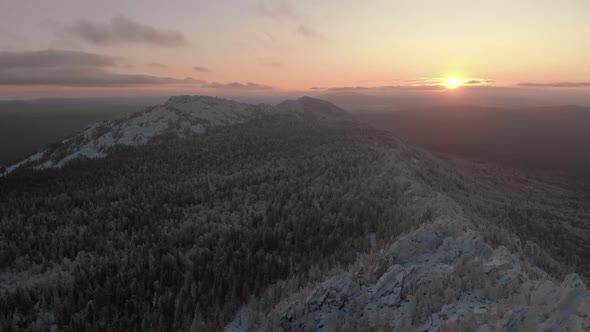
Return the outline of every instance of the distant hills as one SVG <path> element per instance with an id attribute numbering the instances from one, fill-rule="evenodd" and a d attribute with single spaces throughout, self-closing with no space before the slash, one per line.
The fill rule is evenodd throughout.
<path id="1" fill-rule="evenodd" d="M 569 105 L 552 107 L 507 108 L 465 106 L 445 106 L 382 112 L 359 111 L 355 112 L 359 119 L 372 125 L 377 128 L 390 131 L 406 142 L 439 152 L 449 153 L 538 170 L 567 173 L 571 175 L 590 176 L 590 156 L 585 147 L 590 146 L 590 107 Z"/>

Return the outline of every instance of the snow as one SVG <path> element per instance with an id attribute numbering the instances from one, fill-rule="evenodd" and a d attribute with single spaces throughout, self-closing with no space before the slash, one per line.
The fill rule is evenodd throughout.
<path id="1" fill-rule="evenodd" d="M 177 96 L 169 98 L 164 104 L 148 108 L 144 111 L 125 118 L 112 121 L 99 122 L 88 126 L 78 134 L 62 141 L 60 147 L 56 150 L 45 150 L 7 168 L 3 176 L 21 167 L 28 167 L 39 170 L 49 168 L 60 168 L 77 159 L 84 158 L 93 159 L 107 157 L 110 148 L 120 146 L 135 146 L 147 144 L 154 138 L 166 134 L 171 133 L 183 138 L 187 132 L 196 135 L 205 133 L 209 128 L 241 123 L 251 120 L 261 115 L 276 113 L 282 110 L 270 105 L 251 105 L 218 98 L 201 96 Z"/>
<path id="2" fill-rule="evenodd" d="M 458 217 L 439 219 L 400 238 L 387 250 L 380 251 L 372 266 L 328 279 L 320 284 L 302 301 L 288 301 L 278 304 L 270 315 L 278 317 L 282 328 L 286 330 L 306 330 L 328 331 L 338 322 L 353 316 L 355 312 L 362 312 L 370 322 L 387 317 L 387 326 L 392 330 L 403 330 L 409 327 L 402 324 L 413 319 L 421 331 L 459 330 L 466 321 L 475 322 L 479 331 L 532 330 L 564 330 L 579 331 L 590 328 L 590 293 L 577 275 L 570 275 L 561 283 L 546 277 L 536 279 L 527 273 L 526 264 L 502 246 L 492 249 L 469 222 Z M 237 319 L 227 326 L 226 331 L 246 331 Z M 258 331 L 273 330 L 271 326 L 261 326 Z"/>
<path id="3" fill-rule="evenodd" d="M 10 173 L 16 169 L 23 166 L 37 161 L 41 159 L 44 155 L 46 151 L 40 151 L 19 162 L 8 167 L 6 169 L 4 173 L 0 174 L 1 177 Z"/>

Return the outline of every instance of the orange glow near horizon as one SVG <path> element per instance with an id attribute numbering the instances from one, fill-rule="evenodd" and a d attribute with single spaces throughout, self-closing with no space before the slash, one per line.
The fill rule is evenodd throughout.
<path id="1" fill-rule="evenodd" d="M 462 80 L 455 76 L 452 76 L 448 78 L 445 83 L 446 88 L 451 89 L 455 89 L 461 86 L 462 84 Z"/>
<path id="2" fill-rule="evenodd" d="M 475 2 L 468 0 L 457 0 L 450 3 L 435 0 L 411 1 L 339 1 L 287 0 L 209 1 L 175 0 L 175 6 L 138 6 L 139 0 L 118 1 L 106 0 L 91 5 L 68 0 L 36 1 L 36 11 L 14 0 L 12 5 L 4 5 L 0 11 L 0 99 L 104 95 L 189 93 L 214 95 L 291 93 L 298 94 L 328 90 L 384 93 L 394 91 L 429 93 L 440 89 L 451 90 L 491 86 L 514 89 L 544 89 L 563 93 L 575 89 L 590 100 L 590 44 L 582 31 L 590 31 L 590 1 L 574 0 L 565 2 L 532 0 Z M 49 16 L 54 23 L 49 28 L 39 22 L 46 22 Z M 122 25 L 112 24 L 113 19 L 130 23 Z M 443 38 L 432 31 L 446 31 Z M 97 31 L 98 40 L 87 31 Z"/>

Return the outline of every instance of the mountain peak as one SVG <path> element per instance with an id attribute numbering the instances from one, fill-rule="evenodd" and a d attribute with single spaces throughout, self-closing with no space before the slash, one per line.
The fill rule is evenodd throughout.
<path id="1" fill-rule="evenodd" d="M 305 115 L 309 117 L 315 118 L 326 119 L 340 119 L 347 116 L 347 112 L 342 109 L 334 104 L 325 100 L 311 97 L 305 96 L 298 99 L 299 102 L 303 104 L 305 111 Z"/>
<path id="2" fill-rule="evenodd" d="M 325 100 L 306 96 L 304 96 L 296 100 L 287 100 L 279 104 L 277 107 L 283 110 L 300 113 L 306 118 L 313 119 L 320 119 L 333 120 L 342 119 L 348 117 L 348 113 L 331 102 Z"/>
<path id="3" fill-rule="evenodd" d="M 194 104 L 203 104 L 208 105 L 206 104 L 213 105 L 222 103 L 231 104 L 243 104 L 238 102 L 231 100 L 213 96 L 199 95 L 178 95 L 169 97 L 167 101 L 162 105 L 171 105 Z"/>
<path id="4" fill-rule="evenodd" d="M 3 175 L 10 173 L 18 168 L 25 167 L 35 169 L 60 168 L 71 161 L 82 158 L 94 159 L 106 157 L 112 147 L 145 145 L 156 137 L 168 134 L 173 134 L 181 138 L 192 135 L 202 134 L 210 128 L 243 123 L 264 115 L 283 113 L 302 114 L 304 118 L 315 119 L 336 119 L 347 113 L 332 103 L 323 100 L 309 97 L 303 97 L 296 100 L 288 100 L 276 106 L 264 104 L 253 105 L 216 97 L 196 95 L 180 95 L 171 97 L 163 104 L 149 107 L 142 111 L 120 119 L 95 123 L 87 127 L 77 134 L 8 167 Z"/>
<path id="5" fill-rule="evenodd" d="M 107 156 L 110 148 L 120 146 L 134 146 L 146 144 L 153 138 L 167 134 L 173 134 L 179 137 L 202 134 L 210 128 L 246 122 L 261 115 L 273 113 L 274 109 L 268 105 L 251 105 L 215 97 L 182 95 L 170 97 L 164 104 L 149 107 L 142 111 L 120 119 L 95 123 L 87 127 L 77 134 L 55 145 L 37 153 L 7 168 L 4 174 L 8 174 L 17 168 L 26 167 L 34 169 L 59 168 L 76 159 L 85 158 L 93 159 Z"/>

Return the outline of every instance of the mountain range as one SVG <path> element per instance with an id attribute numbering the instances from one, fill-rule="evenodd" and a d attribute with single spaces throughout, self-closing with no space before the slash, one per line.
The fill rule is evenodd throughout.
<path id="1" fill-rule="evenodd" d="M 329 102 L 308 97 L 303 97 L 297 100 L 288 100 L 274 106 L 264 104 L 252 105 L 219 98 L 203 96 L 177 96 L 169 98 L 164 104 L 150 107 L 141 112 L 135 113 L 125 118 L 91 124 L 79 133 L 32 155 L 6 168 L 5 175 L 21 167 L 36 169 L 59 168 L 74 160 L 83 158 L 92 159 L 106 157 L 110 150 L 122 147 L 142 145 L 165 135 L 173 135 L 181 138 L 202 134 L 212 128 L 242 123 L 267 115 L 289 113 L 310 118 L 324 118 L 344 116 L 345 112 Z"/>
<path id="2" fill-rule="evenodd" d="M 465 331 L 585 330 L 590 328 L 590 293 L 586 286 L 589 270 L 590 203 L 556 183 L 484 165 L 469 167 L 440 159 L 403 142 L 390 133 L 366 126 L 331 102 L 307 97 L 271 105 L 253 105 L 205 96 L 175 96 L 159 105 L 117 120 L 99 122 L 8 167 L 0 181 L 0 329 L 5 330 L 37 330 L 328 331 L 376 331 L 380 330 Z"/>

